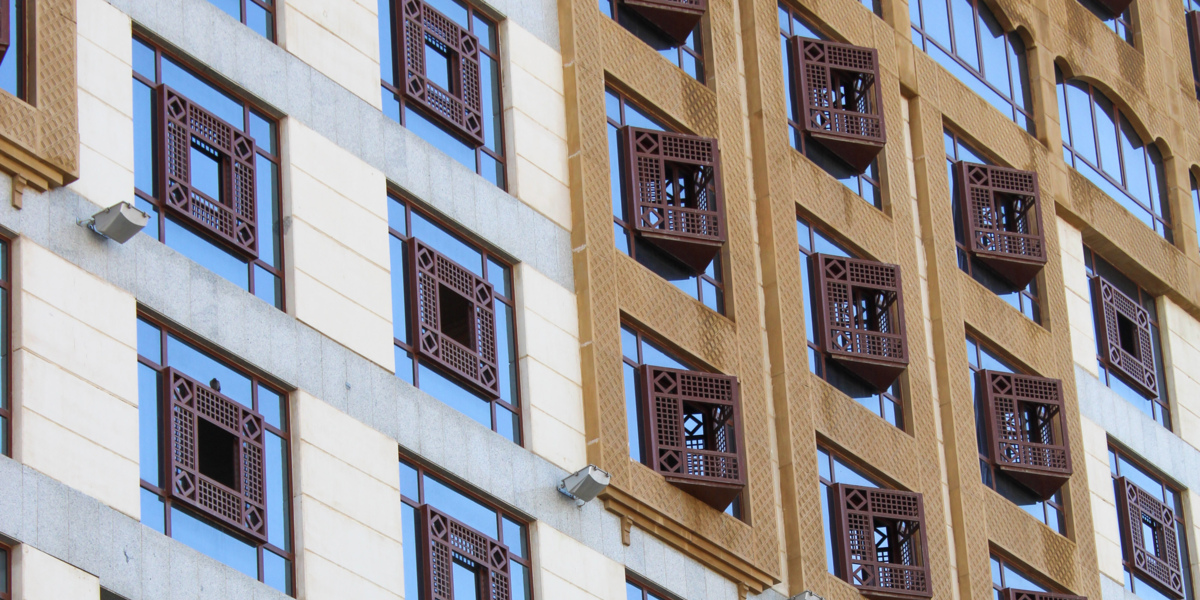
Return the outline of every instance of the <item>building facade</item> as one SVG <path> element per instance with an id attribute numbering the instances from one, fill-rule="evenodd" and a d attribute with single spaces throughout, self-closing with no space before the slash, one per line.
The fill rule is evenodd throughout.
<path id="1" fill-rule="evenodd" d="M 0 0 L 0 600 L 72 599 L 785 600 L 810 594 L 829 600 L 1194 598 L 1200 562 L 1200 118 L 1200 4 L 1117 0 Z M 558 484 L 589 464 L 610 476 L 598 498 L 576 502 Z M 146 225 L 122 244 L 99 211 L 122 203 Z"/>

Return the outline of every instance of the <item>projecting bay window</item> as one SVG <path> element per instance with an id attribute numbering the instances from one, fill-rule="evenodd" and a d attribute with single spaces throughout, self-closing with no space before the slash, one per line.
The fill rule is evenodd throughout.
<path id="1" fill-rule="evenodd" d="M 294 594 L 288 410 L 287 395 L 260 378 L 214 356 L 147 317 L 138 318 L 138 367 L 141 491 L 141 518 L 144 525 L 178 540 L 247 575 L 288 594 Z"/>
<path id="2" fill-rule="evenodd" d="M 1061 535 L 1067 533 L 1063 493 L 1059 488 L 1071 472 L 1060 402 L 1039 403 L 1021 400 L 1035 394 L 1023 393 L 1018 397 L 1016 387 L 1004 384 L 1007 377 L 1025 377 L 973 335 L 967 335 L 966 342 L 969 369 L 968 373 L 975 409 L 977 442 L 979 451 L 982 482 Z M 1056 394 L 1061 393 L 1060 386 L 1034 381 L 1021 387 Z M 1029 456 L 1038 458 L 1027 469 L 1021 459 Z M 990 405 L 987 391 L 989 382 L 993 391 Z M 1001 408 L 999 421 L 996 417 L 998 404 Z"/>
<path id="3" fill-rule="evenodd" d="M 395 361 L 398 376 L 515 443 L 522 443 L 516 342 L 515 306 L 511 265 L 479 245 L 454 232 L 401 196 L 388 196 Z"/>
<path id="4" fill-rule="evenodd" d="M 1085 246 L 1084 250 L 1085 266 L 1089 278 L 1097 348 L 1098 369 L 1101 381 L 1166 428 L 1172 429 L 1170 406 L 1165 379 L 1165 367 L 1161 344 L 1156 298 Z"/>
<path id="5" fill-rule="evenodd" d="M 810 371 L 896 427 L 904 428 L 904 421 L 902 387 L 898 380 L 881 388 L 867 381 L 832 356 L 827 350 L 825 339 L 829 332 L 823 326 L 826 322 L 825 314 L 822 310 L 821 288 L 817 283 L 817 255 L 850 258 L 854 258 L 844 247 L 803 218 L 797 218 L 797 224 L 803 292 L 809 367 Z"/>
<path id="6" fill-rule="evenodd" d="M 504 148 L 499 35 L 499 24 L 471 3 L 458 0 L 378 0 L 380 61 L 384 113 L 471 170 L 476 172 L 502 189 L 507 189 Z"/>
<path id="7" fill-rule="evenodd" d="M 797 78 L 792 75 L 800 67 L 791 48 L 793 38 L 807 38 L 815 40 L 827 40 L 827 36 L 791 5 L 780 1 L 777 8 L 780 31 L 781 52 L 784 59 L 783 70 L 787 95 L 789 136 L 790 144 L 827 173 L 876 208 L 882 208 L 881 173 L 877 158 L 864 169 L 857 171 L 823 145 L 812 141 L 806 131 L 804 112 Z"/>
<path id="8" fill-rule="evenodd" d="M 528 525 L 518 517 L 496 507 L 486 498 L 464 490 L 427 471 L 424 467 L 401 456 L 399 463 L 402 504 L 401 511 L 403 533 L 405 598 L 429 598 L 439 600 L 533 600 L 531 561 Z"/>
<path id="9" fill-rule="evenodd" d="M 1147 600 L 1191 600 L 1194 596 L 1188 550 L 1188 527 L 1185 521 L 1182 494 L 1179 488 L 1135 461 L 1132 456 L 1117 448 L 1109 447 L 1109 464 L 1115 492 L 1123 553 L 1126 589 Z"/>
<path id="10" fill-rule="evenodd" d="M 152 217 L 143 232 L 164 243 L 281 310 L 284 303 L 280 221 L 280 167 L 276 121 L 248 103 L 204 79 L 146 40 L 133 38 L 133 64 L 135 204 Z"/>
<path id="11" fill-rule="evenodd" d="M 724 313 L 723 265 L 720 250 L 726 238 L 725 210 L 722 199 L 718 148 L 715 140 L 670 132 L 664 125 L 614 89 L 608 88 L 606 92 L 610 174 L 615 242 L 618 249 L 714 311 Z"/>
<path id="12" fill-rule="evenodd" d="M 700 20 L 706 10 L 707 0 L 598 0 L 601 13 L 617 22 L 628 31 L 648 45 L 673 64 L 701 83 L 705 82 L 705 72 L 702 31 Z"/>

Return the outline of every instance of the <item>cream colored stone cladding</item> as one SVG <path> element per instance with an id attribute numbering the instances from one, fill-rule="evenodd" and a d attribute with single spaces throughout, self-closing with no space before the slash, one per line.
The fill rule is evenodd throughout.
<path id="1" fill-rule="evenodd" d="M 12 564 L 14 573 L 11 580 L 12 596 L 15 600 L 92 600 L 100 598 L 100 584 L 96 576 L 28 545 L 20 545 L 12 551 Z"/>

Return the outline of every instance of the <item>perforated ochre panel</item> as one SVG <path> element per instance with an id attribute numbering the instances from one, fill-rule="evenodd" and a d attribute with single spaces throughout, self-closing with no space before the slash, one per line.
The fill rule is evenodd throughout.
<path id="1" fill-rule="evenodd" d="M 208 233 L 244 256 L 257 257 L 257 231 L 255 147 L 254 140 L 220 118 L 163 84 L 157 90 L 159 118 L 159 199 L 172 213 Z M 191 159 L 193 148 L 211 156 L 218 164 L 220 198 L 212 198 L 193 185 Z"/>
<path id="2" fill-rule="evenodd" d="M 744 457 L 738 380 L 732 376 L 643 365 L 640 370 L 641 396 L 646 416 L 647 445 L 652 467 L 666 478 L 719 510 L 724 510 L 745 486 Z"/>
<path id="3" fill-rule="evenodd" d="M 493 288 L 491 284 L 414 237 L 412 241 L 411 257 L 414 298 L 412 305 L 417 351 L 420 356 L 435 363 L 472 386 L 489 398 L 499 398 L 499 387 Z M 443 314 L 447 306 L 460 307 L 461 314 Z M 455 335 L 446 329 L 453 327 Z"/>
<path id="4" fill-rule="evenodd" d="M 505 545 L 427 505 L 420 506 L 424 535 L 423 541 L 425 554 L 422 566 L 425 572 L 425 600 L 455 600 L 455 578 L 453 572 L 455 563 L 475 572 L 474 582 L 479 586 L 477 590 L 460 590 L 458 598 L 480 598 L 484 600 L 512 600 L 509 567 L 509 550 Z"/>
<path id="5" fill-rule="evenodd" d="M 1147 579 L 1164 594 L 1176 598 L 1183 598 L 1184 592 L 1174 511 L 1168 506 L 1126 478 L 1118 478 L 1116 484 L 1121 535 L 1125 555 L 1134 571 Z M 1153 539 L 1145 539 L 1146 532 L 1152 532 Z"/>
<path id="6" fill-rule="evenodd" d="M 1097 336 L 1101 351 L 1101 359 L 1107 367 L 1121 376 L 1124 381 L 1147 396 L 1157 396 L 1159 388 L 1153 345 L 1150 317 L 1147 310 L 1102 277 L 1094 277 L 1093 282 L 1095 303 Z"/>
<path id="7" fill-rule="evenodd" d="M 476 146 L 484 144 L 484 124 L 481 101 L 482 97 L 478 38 L 422 0 L 398 0 L 402 10 L 396 10 L 398 22 L 395 29 L 399 38 L 400 50 L 399 54 L 400 74 L 407 99 L 417 103 L 428 110 L 432 116 Z M 426 53 L 432 51 L 445 55 L 450 66 L 450 90 L 446 89 L 431 80 L 426 72 Z"/>
<path id="8" fill-rule="evenodd" d="M 260 415 L 173 368 L 166 368 L 163 373 L 166 440 L 168 451 L 167 493 L 176 501 L 187 505 L 260 542 L 267 540 L 263 428 L 263 420 Z M 200 446 L 199 428 L 202 421 L 219 428 L 238 441 L 233 456 L 236 464 L 227 466 L 235 475 L 236 482 L 232 488 L 207 476 L 200 469 L 200 454 L 213 451 Z"/>

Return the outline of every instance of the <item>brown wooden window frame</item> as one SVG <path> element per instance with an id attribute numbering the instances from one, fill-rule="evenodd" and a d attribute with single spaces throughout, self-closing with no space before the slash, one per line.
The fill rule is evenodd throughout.
<path id="1" fill-rule="evenodd" d="M 998 274 L 989 266 L 975 259 L 966 241 L 962 219 L 963 211 L 960 207 L 958 194 L 952 192 L 951 199 L 952 212 L 955 222 L 955 236 L 959 269 L 987 288 L 1035 323 L 1041 324 L 1043 310 L 1040 295 L 1041 282 L 1036 278 L 1023 288 L 1007 287 L 1011 284 Z M 946 154 L 948 179 L 953 186 L 953 165 L 961 160 L 974 159 L 974 162 L 992 163 L 970 142 L 949 128 L 943 128 L 944 143 L 954 151 Z"/>
<path id="2" fill-rule="evenodd" d="M 259 388 L 264 387 L 285 400 L 280 410 L 281 423 L 286 429 L 276 428 L 255 408 L 241 408 L 245 412 L 257 415 L 263 431 L 272 433 L 284 443 L 285 451 L 283 481 L 288 524 L 287 546 L 293 548 L 291 552 L 270 542 L 265 538 L 269 507 L 269 497 L 264 500 L 264 525 L 262 537 L 234 526 L 207 511 L 199 510 L 194 502 L 182 500 L 173 492 L 145 479 L 140 480 L 140 489 L 151 494 L 159 501 L 163 511 L 162 534 L 172 538 L 172 514 L 178 504 L 191 516 L 255 548 L 260 582 L 265 578 L 264 553 L 269 552 L 286 561 L 290 568 L 285 585 L 294 596 L 296 585 L 295 523 L 293 519 L 295 512 L 291 507 L 293 494 L 291 443 L 293 426 L 286 408 L 289 393 L 250 370 L 234 369 L 249 380 L 252 404 L 257 408 L 259 401 Z M 159 433 L 157 443 L 159 476 L 163 482 L 173 481 L 168 472 L 172 465 L 169 428 L 171 421 L 167 408 L 171 402 L 164 396 L 167 385 L 164 375 L 174 370 L 168 350 L 171 336 L 192 347 L 209 353 L 211 358 L 230 368 L 235 364 L 226 357 L 208 350 L 203 343 L 171 327 L 161 320 L 139 310 L 137 319 L 158 328 L 157 347 L 161 353 L 161 357 L 147 357 L 138 352 L 138 364 L 156 372 L 159 379 L 158 399 Z M 264 477 L 263 488 L 268 485 Z"/>
<path id="3" fill-rule="evenodd" d="M 1025 569 L 1017 567 L 1012 561 L 992 552 L 990 559 L 992 563 L 993 578 L 992 582 L 993 596 L 996 600 L 1086 600 L 1085 597 L 1051 591 L 1051 587 L 1042 582 L 1042 578 L 1030 576 Z M 1006 572 L 1011 572 L 1024 579 L 1028 583 L 1006 581 Z M 1037 586 L 1042 589 L 1028 589 L 1030 584 Z M 995 579 L 999 573 L 999 582 Z"/>
<path id="4" fill-rule="evenodd" d="M 1086 273 L 1088 277 L 1096 336 L 1097 360 L 1101 381 L 1110 388 L 1114 388 L 1114 379 L 1122 386 L 1116 389 L 1126 399 L 1167 429 L 1172 429 L 1172 417 L 1165 377 L 1165 357 L 1162 350 L 1160 327 L 1155 296 L 1147 291 L 1098 255 L 1084 244 L 1084 256 Z M 1097 278 L 1104 277 L 1100 270 L 1110 271 L 1107 280 L 1136 304 L 1148 314 L 1151 350 L 1154 358 L 1158 386 L 1155 394 L 1148 396 L 1143 388 L 1136 387 L 1122 372 L 1112 369 L 1104 353 L 1105 343 L 1101 336 L 1100 317 L 1101 309 L 1097 286 L 1094 282 Z M 1137 298 L 1128 295 L 1128 290 L 1120 290 L 1127 285 L 1137 287 Z M 1121 282 L 1117 280 L 1118 276 L 1127 281 Z M 1125 390 L 1137 396 L 1132 398 Z"/>
<path id="5" fill-rule="evenodd" d="M 520 585 L 527 591 L 530 600 L 534 600 L 535 595 L 532 583 L 533 571 L 529 526 L 533 523 L 500 507 L 493 500 L 458 485 L 430 469 L 401 450 L 399 454 L 401 473 L 401 499 L 403 506 L 416 512 L 416 527 L 422 531 L 427 527 L 421 513 L 427 506 L 454 519 L 446 510 L 426 502 L 426 480 L 431 477 L 441 485 L 496 513 L 498 537 L 494 538 L 463 524 L 467 528 L 488 540 L 503 547 L 506 552 L 506 561 L 509 565 L 509 596 L 490 598 L 486 596 L 478 596 L 484 600 L 525 600 L 511 597 L 517 577 L 512 571 L 511 565 L 515 563 L 523 566 L 523 573 L 530 578 Z M 418 539 L 419 552 L 418 566 L 419 580 L 417 584 L 421 593 L 416 597 L 428 600 L 454 600 L 453 596 L 433 594 L 428 588 L 429 576 L 425 539 Z M 411 495 L 412 491 L 405 486 L 404 471 L 405 467 L 416 473 L 417 488 L 415 497 Z M 524 528 L 524 539 L 508 540 L 508 536 L 517 532 L 509 531 L 508 522 Z"/>
<path id="6" fill-rule="evenodd" d="M 624 152 L 620 137 L 620 130 L 631 122 L 627 114 L 631 110 L 666 131 L 671 129 L 652 111 L 636 102 L 626 94 L 611 86 L 606 86 L 607 99 L 616 101 L 619 119 L 608 113 L 607 119 L 610 146 L 615 143 L 616 149 L 610 148 L 610 156 L 619 156 L 617 164 L 610 164 L 610 173 L 617 173 L 616 177 L 609 177 L 615 182 L 620 182 L 621 190 L 610 190 L 614 197 L 614 213 L 613 218 L 616 247 L 642 265 L 661 276 L 662 263 L 666 260 L 675 261 L 673 257 L 661 257 L 658 248 L 639 243 L 639 238 L 632 219 L 628 219 L 629 195 L 626 180 Z M 705 271 L 697 275 L 689 275 L 686 286 L 678 281 L 672 282 L 685 293 L 721 315 L 726 311 L 724 274 L 727 268 L 723 252 L 712 260 Z M 665 266 L 683 274 L 687 270 L 673 264 Z M 617 209 L 621 210 L 621 214 L 615 214 Z"/>
<path id="7" fill-rule="evenodd" d="M 902 378 L 885 390 L 865 394 L 861 388 L 869 385 L 834 361 L 825 353 L 821 342 L 822 330 L 818 325 L 819 305 L 813 272 L 813 257 L 823 245 L 830 245 L 853 258 L 854 253 L 838 242 L 813 220 L 797 214 L 797 230 L 804 294 L 804 312 L 809 369 L 813 373 L 875 414 L 899 429 L 905 429 L 905 408 Z M 848 382 L 847 377 L 853 377 L 853 382 Z"/>
<path id="8" fill-rule="evenodd" d="M 824 146 L 858 173 L 865 172 L 883 150 L 887 141 L 883 99 L 877 51 L 873 48 L 856 46 L 836 41 L 793 36 L 789 41 L 790 75 L 794 80 L 792 88 L 799 113 L 798 123 L 811 139 Z M 860 110 L 853 110 L 844 105 L 846 87 L 859 88 L 858 84 L 846 82 L 867 81 L 861 86 L 867 91 L 851 101 L 859 105 Z"/>
<path id="9" fill-rule="evenodd" d="M 1188 550 L 1190 529 L 1185 516 L 1183 489 L 1158 474 L 1156 470 L 1124 450 L 1110 443 L 1108 459 L 1117 503 L 1117 514 L 1122 546 L 1122 563 L 1125 574 L 1125 587 L 1136 594 L 1140 585 L 1149 585 L 1167 597 L 1193 598 L 1192 575 Z M 1157 503 L 1171 512 L 1172 533 L 1178 554 L 1177 560 L 1181 586 L 1177 596 L 1133 563 L 1129 553 L 1133 540 L 1127 537 L 1130 525 L 1128 518 L 1130 507 L 1125 506 L 1121 487 L 1123 481 L 1128 481 Z M 1160 496 L 1138 484 L 1136 480 L 1144 477 L 1161 488 L 1164 495 Z M 1127 473 L 1122 467 L 1123 463 L 1133 469 L 1134 473 Z M 1167 520 L 1159 518 L 1160 525 Z"/>
<path id="10" fill-rule="evenodd" d="M 835 559 L 839 561 L 843 580 L 854 586 L 866 597 L 885 598 L 932 598 L 931 572 L 928 554 L 928 526 L 923 509 L 923 498 L 920 493 L 884 488 L 873 488 L 837 483 L 831 487 L 830 501 L 838 534 L 835 545 Z M 878 545 L 881 521 L 885 530 L 889 557 L 894 553 L 910 555 L 912 564 L 878 559 L 882 553 Z M 914 553 L 911 546 L 907 552 L 896 546 L 910 541 L 919 547 L 919 553 Z M 880 581 L 898 581 L 892 585 L 880 585 Z M 891 570 L 886 578 L 879 573 L 883 569 Z M 907 533 L 901 523 L 910 523 Z M 856 537 L 851 531 L 861 532 Z M 857 520 L 859 527 L 853 527 Z M 854 558 L 861 555 L 867 558 Z"/>
<path id="11" fill-rule="evenodd" d="M 1019 288 L 1026 286 L 1035 279 L 1047 262 L 1042 205 L 1037 173 L 998 166 L 959 161 L 955 166 L 955 189 L 962 212 L 961 219 L 969 252 Z"/>
<path id="12" fill-rule="evenodd" d="M 1005 472 L 1037 493 L 1044 499 L 1053 497 L 1069 479 L 1072 471 L 1061 384 L 1059 380 L 1017 373 L 983 370 L 978 375 L 989 423 L 992 459 L 996 468 Z M 1041 436 L 1041 442 L 1032 436 Z M 1036 426 L 1040 432 L 1031 431 Z"/>
<path id="13" fill-rule="evenodd" d="M 524 438 L 521 400 L 522 392 L 519 361 L 512 375 L 512 401 L 503 398 L 503 393 L 498 386 L 489 391 L 459 376 L 435 359 L 430 363 L 427 355 L 420 350 L 415 342 L 417 336 L 416 303 L 414 299 L 417 293 L 415 274 L 411 268 L 413 245 L 420 240 L 413 236 L 413 212 L 481 255 L 482 280 L 491 286 L 493 300 L 506 305 L 514 318 L 509 334 L 512 342 L 512 357 L 520 357 L 520 341 L 517 335 L 515 319 L 516 310 L 514 265 L 485 246 L 462 234 L 461 230 L 422 208 L 404 194 L 389 192 L 389 236 L 404 246 L 404 256 L 406 305 L 394 310 L 404 310 L 407 340 L 393 336 L 394 346 L 398 354 L 397 375 L 417 387 L 421 387 L 420 370 L 431 367 L 448 380 L 461 381 L 463 389 L 477 398 L 490 404 L 491 429 L 504 435 L 500 427 L 501 409 L 512 415 L 514 443 L 521 445 Z M 495 341 L 498 357 L 501 328 L 507 327 L 498 311 L 493 310 L 495 325 Z M 492 272 L 493 268 L 501 270 L 499 277 L 504 278 L 502 285 L 497 285 Z M 406 372 L 398 353 L 404 353 L 404 358 L 411 370 Z M 403 208 L 403 214 L 392 214 L 393 209 Z M 497 363 L 496 369 L 505 369 L 506 365 Z M 427 357 L 423 364 L 421 357 Z"/>
<path id="14" fill-rule="evenodd" d="M 690 485 L 686 479 L 674 478 L 653 465 L 651 455 L 655 447 L 651 440 L 652 430 L 648 409 L 649 401 L 646 395 L 649 384 L 644 379 L 647 368 L 653 366 L 673 370 L 715 375 L 722 378 L 732 378 L 728 376 L 707 372 L 697 367 L 695 361 L 680 358 L 680 353 L 659 338 L 640 327 L 623 319 L 621 323 L 622 335 L 622 361 L 626 379 L 632 376 L 635 382 L 632 387 L 635 392 L 635 398 L 626 398 L 626 419 L 632 412 L 637 419 L 637 423 L 627 423 L 631 453 L 630 460 L 637 461 L 637 457 L 632 455 L 633 448 L 638 448 L 641 464 L 665 477 L 669 482 L 710 505 L 715 509 L 741 520 L 746 520 L 745 505 L 743 501 L 746 479 L 746 468 L 744 428 L 741 423 L 740 406 L 737 413 L 738 441 L 737 449 L 742 466 L 740 480 L 728 486 L 732 487 L 740 484 L 742 488 L 732 495 L 732 499 L 721 497 L 712 502 L 702 497 L 706 490 L 696 490 L 700 486 Z M 678 365 L 673 367 L 646 362 L 646 345 Z M 631 349 L 637 356 L 630 356 Z M 632 400 L 634 407 L 628 406 Z"/>
<path id="15" fill-rule="evenodd" d="M 12 275 L 12 241 L 7 237 L 0 234 L 0 301 L 4 305 L 0 309 L 0 318 L 3 322 L 0 326 L 0 374 L 3 378 L 3 382 L 0 386 L 0 455 L 12 457 L 12 424 L 13 416 L 11 404 L 13 394 L 12 359 L 12 306 L 13 302 Z"/>
<path id="16" fill-rule="evenodd" d="M 282 183 L 283 163 L 281 155 L 278 151 L 281 146 L 278 121 L 245 96 L 213 80 L 201 77 L 187 62 L 149 39 L 135 33 L 133 37 L 135 47 L 139 44 L 154 52 L 154 80 L 134 69 L 132 73 L 133 82 L 142 84 L 154 92 L 163 82 L 163 63 L 165 59 L 185 69 L 209 86 L 223 93 L 242 105 L 243 121 L 240 131 L 256 142 L 254 147 L 256 187 L 262 185 L 259 179 L 266 177 L 273 179 L 275 197 L 270 199 L 272 215 L 282 224 Z M 259 223 L 257 239 L 257 253 L 253 256 L 235 253 L 240 258 L 246 261 L 247 275 L 247 291 L 261 297 L 263 292 L 256 288 L 263 283 L 272 283 L 276 288 L 272 293 L 276 308 L 286 312 L 285 289 L 288 283 L 285 274 L 286 255 L 281 228 L 269 223 Z M 158 146 L 157 133 L 152 133 L 153 184 L 150 189 L 134 188 L 135 200 L 148 212 L 152 212 L 152 225 L 147 227 L 146 233 L 157 232 L 158 241 L 170 245 L 167 239 L 168 210 L 162 197 L 161 150 Z M 230 244 L 205 230 L 197 228 L 186 220 L 174 221 L 209 242 L 219 251 L 230 249 Z M 249 136 L 255 119 L 265 122 L 272 130 L 269 139 L 256 139 Z M 264 259 L 263 244 L 271 244 L 270 252 L 273 256 L 276 266 Z M 157 125 L 161 120 L 158 106 L 151 106 L 151 120 Z M 269 173 L 260 173 L 256 163 L 265 159 L 270 165 Z M 261 212 L 263 199 L 256 198 L 256 203 Z"/>
<path id="17" fill-rule="evenodd" d="M 815 163 L 857 195 L 876 208 L 882 210 L 883 204 L 881 183 L 882 179 L 878 158 L 862 173 L 854 173 L 850 167 L 819 144 L 812 143 L 798 117 L 802 112 L 797 102 L 799 92 L 795 91 L 795 77 L 785 76 L 787 92 L 789 142 L 792 147 Z M 786 0 L 779 0 L 777 8 L 781 22 L 786 15 L 786 27 L 780 24 L 781 52 L 786 73 L 791 73 L 792 57 L 789 48 L 791 38 L 805 34 L 823 39 L 831 37 L 807 15 Z M 797 31 L 797 27 L 806 28 L 804 32 Z"/>
<path id="18" fill-rule="evenodd" d="M 1020 503 L 1020 494 L 1029 494 L 1023 489 L 1016 489 L 1017 483 L 998 481 L 999 477 L 1009 478 L 1007 474 L 998 471 L 991 457 L 991 446 L 987 433 L 986 414 L 977 389 L 978 383 L 977 373 L 986 365 L 998 370 L 1006 369 L 1015 373 L 1020 372 L 989 343 L 974 333 L 968 332 L 966 339 L 968 358 L 968 376 L 972 387 L 975 412 L 976 431 L 982 483 L 1016 504 L 1026 512 L 1060 535 L 1066 536 L 1066 498 L 1061 489 L 1048 499 L 1036 499 L 1032 506 Z"/>
<path id="19" fill-rule="evenodd" d="M 619 131 L 624 148 L 622 171 L 626 178 L 625 187 L 628 205 L 626 214 L 632 220 L 635 233 L 690 268 L 697 274 L 704 273 L 709 263 L 719 258 L 721 250 L 727 240 L 728 227 L 721 171 L 719 146 L 716 139 L 686 134 L 625 126 Z"/>

